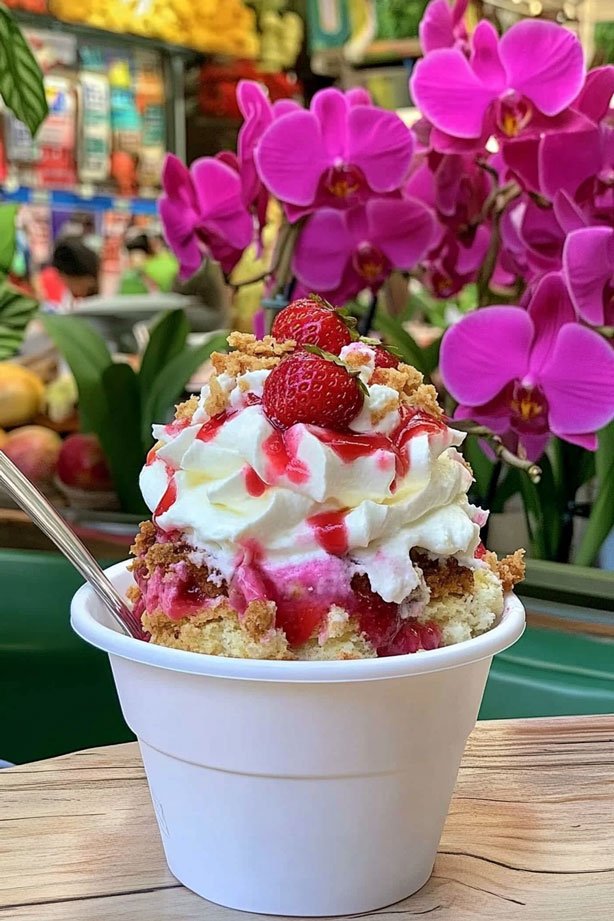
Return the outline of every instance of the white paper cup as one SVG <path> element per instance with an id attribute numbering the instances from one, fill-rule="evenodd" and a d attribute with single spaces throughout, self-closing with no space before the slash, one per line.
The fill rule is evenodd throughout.
<path id="1" fill-rule="evenodd" d="M 370 911 L 401 900 L 419 889 L 429 879 L 465 744 L 476 720 L 492 656 L 518 640 L 524 628 L 524 609 L 511 593 L 499 624 L 480 637 L 442 649 L 389 658 L 356 661 L 288 662 L 234 659 L 202 655 L 145 643 L 119 634 L 89 586 L 81 587 L 72 602 L 71 625 L 83 639 L 108 652 L 126 722 L 137 735 L 169 868 L 184 885 L 215 903 L 251 912 L 300 916 L 344 915 Z M 133 579 L 122 562 L 106 571 L 122 593 Z"/>

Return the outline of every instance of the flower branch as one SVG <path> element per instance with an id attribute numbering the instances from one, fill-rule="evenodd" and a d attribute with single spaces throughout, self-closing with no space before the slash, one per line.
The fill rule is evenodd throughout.
<path id="1" fill-rule="evenodd" d="M 527 473 L 531 481 L 535 484 L 540 482 L 542 471 L 539 465 L 532 461 L 520 457 L 512 452 L 502 443 L 502 439 L 485 426 L 466 421 L 456 420 L 450 420 L 450 427 L 471 435 L 485 439 L 489 444 L 497 458 L 510 466 L 517 468 Z"/>

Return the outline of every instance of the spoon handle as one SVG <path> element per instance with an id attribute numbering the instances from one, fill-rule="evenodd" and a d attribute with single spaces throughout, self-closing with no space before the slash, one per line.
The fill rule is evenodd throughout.
<path id="1" fill-rule="evenodd" d="M 13 463 L 4 453 L 0 450 L 0 483 L 16 502 L 32 519 L 37 526 L 49 537 L 93 588 L 124 633 L 137 638 L 143 638 L 142 627 L 137 617 L 124 601 L 90 552 L 47 499 Z"/>

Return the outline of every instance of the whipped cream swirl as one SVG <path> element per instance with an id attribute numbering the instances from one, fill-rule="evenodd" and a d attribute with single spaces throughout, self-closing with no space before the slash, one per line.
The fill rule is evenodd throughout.
<path id="1" fill-rule="evenodd" d="M 431 416 L 400 404 L 398 392 L 380 384 L 369 384 L 374 362 L 373 350 L 361 343 L 359 347 L 365 361 L 358 369 L 368 391 L 362 409 L 347 434 L 299 423 L 282 432 L 272 426 L 259 403 L 268 370 L 253 371 L 234 377 L 222 373 L 216 380 L 229 396 L 227 411 L 209 419 L 204 407 L 210 388 L 204 387 L 193 420 L 153 427 L 157 441 L 139 478 L 143 495 L 158 527 L 167 532 L 179 531 L 215 576 L 220 575 L 245 604 L 257 596 L 263 586 L 254 583 L 253 561 L 272 583 L 310 585 L 309 591 L 329 592 L 340 603 L 338 584 L 348 587 L 354 573 L 366 573 L 373 589 L 386 601 L 401 604 L 422 585 L 408 554 L 415 546 L 442 557 L 455 556 L 467 565 L 472 562 L 485 514 L 466 500 L 472 477 L 457 449 L 465 437 Z M 341 359 L 352 359 L 352 370 L 357 371 L 355 343 L 342 351 Z"/>

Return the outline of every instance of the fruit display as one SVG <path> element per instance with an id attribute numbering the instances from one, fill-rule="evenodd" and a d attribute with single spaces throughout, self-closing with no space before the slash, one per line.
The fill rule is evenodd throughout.
<path id="1" fill-rule="evenodd" d="M 44 488 L 50 485 L 55 473 L 62 446 L 62 441 L 59 435 L 50 429 L 39 425 L 29 425 L 14 429 L 7 434 L 2 450 L 6 455 L 31 481 Z"/>
<path id="2" fill-rule="evenodd" d="M 254 12 L 240 0 L 202 0 L 197 4 L 183 0 L 114 0 L 101 4 L 95 0 L 50 0 L 50 11 L 58 18 L 69 22 L 82 23 L 115 32 L 128 33 L 161 40 L 174 44 L 192 47 L 201 51 L 245 57 L 256 57 L 259 50 L 259 40 L 256 30 Z"/>
<path id="3" fill-rule="evenodd" d="M 16 363 L 5 361 L 0 363 L 0 426 L 6 428 L 25 424 L 33 420 L 42 407 L 45 389 L 41 379 L 32 371 Z"/>
<path id="4" fill-rule="evenodd" d="M 77 433 L 70 436 L 63 442 L 57 464 L 57 475 L 59 480 L 63 485 L 87 491 L 110 491 L 113 487 L 110 473 L 101 448 L 100 443 L 95 435 Z"/>

